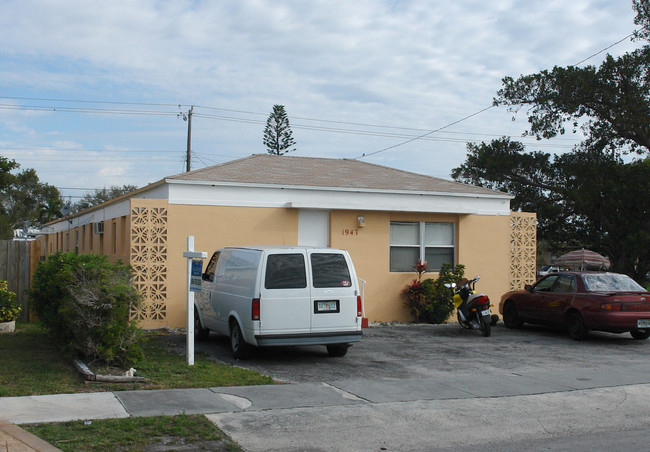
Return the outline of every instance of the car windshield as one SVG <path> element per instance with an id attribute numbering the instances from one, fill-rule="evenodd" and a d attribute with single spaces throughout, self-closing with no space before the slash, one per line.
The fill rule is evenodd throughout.
<path id="1" fill-rule="evenodd" d="M 586 290 L 590 292 L 645 292 L 646 290 L 627 275 L 611 273 L 603 273 L 601 274 L 586 274 L 582 276 Z"/>

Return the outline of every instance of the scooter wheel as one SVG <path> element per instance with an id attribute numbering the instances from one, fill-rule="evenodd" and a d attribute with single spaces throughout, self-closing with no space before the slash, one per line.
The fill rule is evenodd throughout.
<path id="1" fill-rule="evenodd" d="M 481 320 L 481 328 L 480 326 L 481 333 L 483 337 L 489 337 L 491 334 L 491 317 L 489 316 L 482 316 L 480 322 Z"/>

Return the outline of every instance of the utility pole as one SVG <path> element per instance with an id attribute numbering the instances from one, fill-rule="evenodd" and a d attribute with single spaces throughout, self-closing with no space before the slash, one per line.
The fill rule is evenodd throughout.
<path id="1" fill-rule="evenodd" d="M 189 172 L 191 169 L 191 128 L 192 122 L 193 106 L 191 106 L 188 112 L 187 119 L 188 123 L 187 144 L 186 167 L 186 172 Z"/>

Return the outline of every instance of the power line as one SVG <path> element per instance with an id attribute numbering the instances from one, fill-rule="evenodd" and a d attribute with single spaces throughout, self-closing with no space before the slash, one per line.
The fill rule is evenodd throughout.
<path id="1" fill-rule="evenodd" d="M 618 41 L 599 51 L 580 61 L 573 66 L 577 66 L 607 50 L 634 36 L 636 32 L 637 31 L 635 31 Z"/>
<path id="2" fill-rule="evenodd" d="M 495 105 L 490 106 L 485 108 L 447 125 L 420 136 L 377 151 L 354 158 L 355 160 L 380 153 L 392 149 L 426 137 L 431 134 L 459 123 L 490 109 Z M 576 66 L 594 57 L 616 45 L 634 36 L 636 32 L 635 31 L 620 40 L 597 52 L 582 60 L 573 66 Z"/>
<path id="3" fill-rule="evenodd" d="M 458 120 L 444 126 L 440 128 L 414 138 L 408 140 L 368 154 L 364 154 L 360 156 L 352 159 L 356 160 L 373 155 L 395 148 L 409 143 L 426 137 L 441 130 L 464 121 L 470 118 L 490 109 L 494 107 L 493 105 L 490 106 L 478 111 Z"/>

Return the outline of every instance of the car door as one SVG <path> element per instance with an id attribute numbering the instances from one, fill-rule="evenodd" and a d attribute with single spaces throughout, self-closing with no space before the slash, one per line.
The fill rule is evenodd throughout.
<path id="1" fill-rule="evenodd" d="M 356 276 L 348 256 L 341 252 L 319 251 L 309 251 L 309 264 L 312 276 L 311 299 L 311 331 L 315 333 L 330 331 L 354 330 L 357 326 L 357 291 Z"/>
<path id="2" fill-rule="evenodd" d="M 221 252 L 217 250 L 211 257 L 202 275 L 201 292 L 195 293 L 195 303 L 197 304 L 200 311 L 204 327 L 209 329 L 216 330 L 216 315 L 211 302 L 212 295 L 214 291 L 215 277 L 215 272 Z"/>
<path id="3" fill-rule="evenodd" d="M 559 274 L 551 290 L 546 296 L 543 302 L 542 311 L 544 322 L 558 324 L 564 324 L 564 314 L 575 298 L 577 285 L 574 275 Z"/>
<path id="4" fill-rule="evenodd" d="M 521 312 L 523 317 L 533 322 L 542 322 L 546 321 L 547 317 L 546 311 L 549 300 L 549 295 L 558 277 L 557 275 L 549 275 L 536 283 L 533 287 L 531 292 L 526 295 L 526 302 L 517 307 Z"/>

